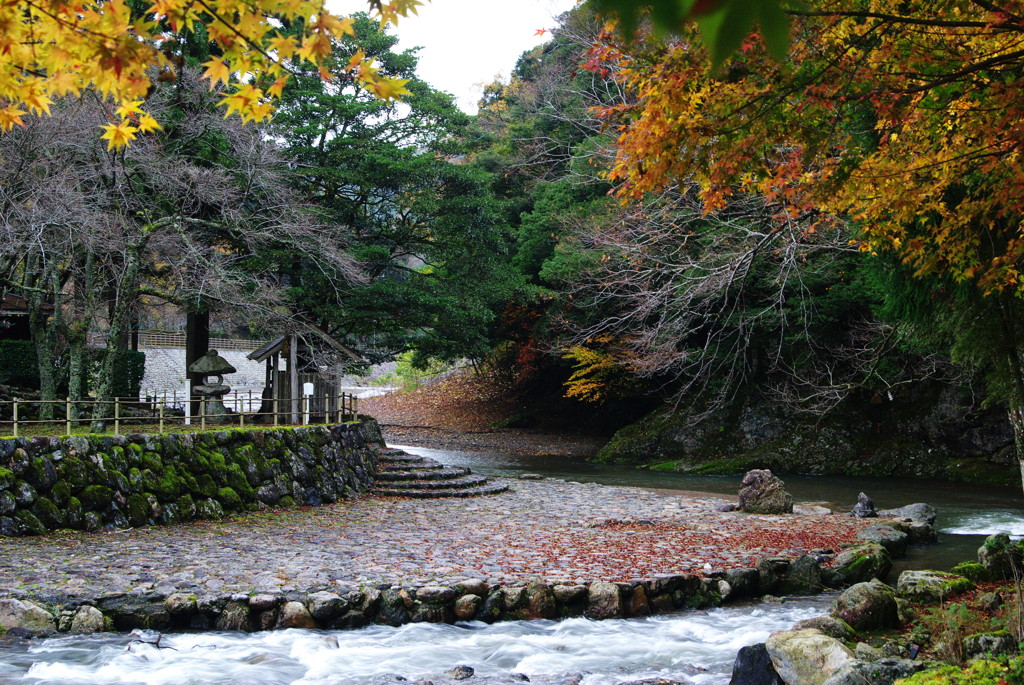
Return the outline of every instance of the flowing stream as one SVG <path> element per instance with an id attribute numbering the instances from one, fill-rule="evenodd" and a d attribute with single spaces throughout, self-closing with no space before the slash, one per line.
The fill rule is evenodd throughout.
<path id="1" fill-rule="evenodd" d="M 750 604 L 641 619 L 594 621 L 583 619 L 455 625 L 415 624 L 395 628 L 375 626 L 353 631 L 280 631 L 250 634 L 224 633 L 167 634 L 154 646 L 155 634 L 71 636 L 42 640 L 0 640 L 0 682 L 44 685 L 107 684 L 376 685 L 427 680 L 439 685 L 461 682 L 502 685 L 528 681 L 542 685 L 608 685 L 654 677 L 702 685 L 725 685 L 738 648 L 762 641 L 772 632 L 827 611 L 830 597 L 792 599 L 780 604 Z M 880 509 L 927 501 L 939 510 L 940 544 L 913 547 L 891 576 L 906 568 L 946 568 L 973 557 L 985 534 L 1001 531 L 1024 537 L 1024 500 L 1017 489 L 947 483 L 885 479 L 786 476 L 786 485 L 798 501 L 822 503 L 840 510 L 851 508 L 861 490 L 871 495 Z M 463 465 L 485 475 L 517 476 L 525 471 L 570 480 L 734 496 L 739 478 L 658 473 L 590 464 L 581 460 L 404 448 L 451 465 Z M 474 680 L 458 681 L 446 672 L 460 664 L 475 670 Z"/>
<path id="2" fill-rule="evenodd" d="M 764 641 L 772 631 L 790 627 L 795 621 L 824 613 L 828 603 L 820 596 L 772 605 L 748 605 L 639 619 L 595 621 L 581 618 L 561 621 L 518 621 L 489 625 L 477 622 L 455 625 L 411 624 L 396 628 L 375 626 L 353 631 L 286 630 L 253 634 L 207 633 L 164 635 L 159 647 L 122 635 L 64 637 L 6 646 L 0 641 L 0 681 L 46 685 L 143 683 L 149 685 L 222 684 L 268 685 L 287 684 L 360 685 L 395 682 L 394 674 L 410 680 L 429 679 L 437 685 L 448 682 L 445 672 L 460 664 L 473 668 L 476 674 L 475 682 L 514 683 L 511 674 L 524 674 L 534 683 L 566 683 L 580 678 L 582 685 L 604 685 L 656 677 L 710 685 L 727 684 L 736 652 L 742 646 Z M 153 641 L 156 635 L 142 635 L 142 639 Z"/>

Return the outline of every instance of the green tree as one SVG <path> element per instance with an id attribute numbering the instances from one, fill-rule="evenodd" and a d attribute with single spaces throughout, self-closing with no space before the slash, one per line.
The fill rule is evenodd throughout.
<path id="1" fill-rule="evenodd" d="M 509 238 L 500 203 L 491 193 L 489 174 L 464 163 L 464 136 L 470 119 L 456 108 L 451 96 L 437 91 L 415 76 L 416 58 L 414 51 L 394 52 L 396 38 L 382 31 L 378 23 L 360 15 L 354 22 L 355 37 L 335 42 L 329 65 L 345 65 L 360 51 L 374 60 L 382 75 L 404 79 L 410 94 L 400 103 L 382 101 L 357 81 L 324 82 L 315 71 L 299 72 L 284 92 L 273 130 L 296 165 L 296 189 L 316 205 L 325 220 L 339 227 L 331 241 L 346 245 L 367 275 L 365 283 L 340 285 L 333 272 L 307 257 L 297 261 L 286 253 L 266 254 L 288 276 L 293 303 L 312 324 L 378 359 L 408 349 L 445 359 L 484 356 L 489 346 L 487 332 L 496 307 L 508 296 L 515 279 L 508 262 Z"/>

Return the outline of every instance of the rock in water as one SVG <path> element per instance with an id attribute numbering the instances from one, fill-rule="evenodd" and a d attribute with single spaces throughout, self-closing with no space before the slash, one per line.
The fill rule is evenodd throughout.
<path id="1" fill-rule="evenodd" d="M 785 685 L 772 664 L 764 643 L 759 643 L 754 645 L 742 647 L 739 651 L 735 660 L 729 685 Z"/>
<path id="2" fill-rule="evenodd" d="M 852 511 L 852 515 L 861 518 L 870 518 L 878 516 L 871 498 L 866 494 L 862 492 L 858 496 L 857 502 Z"/>
<path id="3" fill-rule="evenodd" d="M 739 492 L 740 510 L 747 513 L 768 514 L 774 514 L 793 513 L 793 498 L 784 488 L 784 481 L 773 475 L 770 470 L 755 469 L 746 473 L 742 481 Z"/>

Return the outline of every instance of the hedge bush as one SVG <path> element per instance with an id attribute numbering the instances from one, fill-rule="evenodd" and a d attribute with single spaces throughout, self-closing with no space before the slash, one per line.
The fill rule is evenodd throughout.
<path id="1" fill-rule="evenodd" d="M 39 389 L 40 381 L 35 347 L 33 341 L 15 340 L 0 340 L 0 383 L 24 388 Z M 119 397 L 138 397 L 145 369 L 145 353 L 132 350 L 119 350 L 115 358 L 113 395 Z M 97 376 L 105 353 L 104 349 L 88 348 L 86 352 L 83 374 L 84 385 L 90 392 L 95 389 Z M 68 386 L 69 361 L 65 353 L 54 362 L 59 394 L 66 394 Z"/>

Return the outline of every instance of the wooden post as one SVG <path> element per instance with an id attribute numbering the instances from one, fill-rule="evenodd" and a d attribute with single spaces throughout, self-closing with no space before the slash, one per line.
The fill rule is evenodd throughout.
<path id="1" fill-rule="evenodd" d="M 329 412 L 330 398 L 329 391 L 325 392 L 324 401 L 324 417 L 323 421 L 326 426 L 330 423 L 330 410 Z"/>
<path id="2" fill-rule="evenodd" d="M 291 424 L 298 424 L 299 420 L 300 400 L 301 396 L 300 392 L 297 356 L 298 346 L 298 336 L 293 333 L 289 336 L 289 346 L 288 361 L 289 373 Z"/>
<path id="3" fill-rule="evenodd" d="M 240 428 L 244 428 L 244 415 L 245 417 L 244 409 L 244 405 L 242 409 L 243 410 L 239 411 Z M 244 404 L 244 399 L 243 401 L 242 399 L 243 403 Z"/>
<path id="4" fill-rule="evenodd" d="M 162 434 L 164 431 L 164 410 L 165 404 L 161 403 L 158 410 L 159 412 L 159 432 Z"/>
<path id="5" fill-rule="evenodd" d="M 114 434 L 119 436 L 120 420 L 120 406 L 119 397 L 114 397 Z"/>
<path id="6" fill-rule="evenodd" d="M 18 428 L 19 399 L 16 396 L 13 400 L 13 408 L 12 412 L 13 420 L 13 436 L 17 438 L 19 433 Z"/>
<path id="7" fill-rule="evenodd" d="M 199 401 L 200 417 L 200 421 L 201 429 L 205 431 L 206 425 L 206 397 L 202 396 Z"/>
<path id="8" fill-rule="evenodd" d="M 71 416 L 71 401 L 69 395 L 66 398 L 65 416 L 66 415 L 66 433 L 69 437 L 72 433 Z"/>
<path id="9" fill-rule="evenodd" d="M 358 403 L 359 399 L 357 395 L 352 395 L 353 421 L 358 421 Z"/>
<path id="10" fill-rule="evenodd" d="M 278 397 L 274 397 L 272 400 L 273 414 L 273 424 L 276 428 L 279 424 Z"/>

